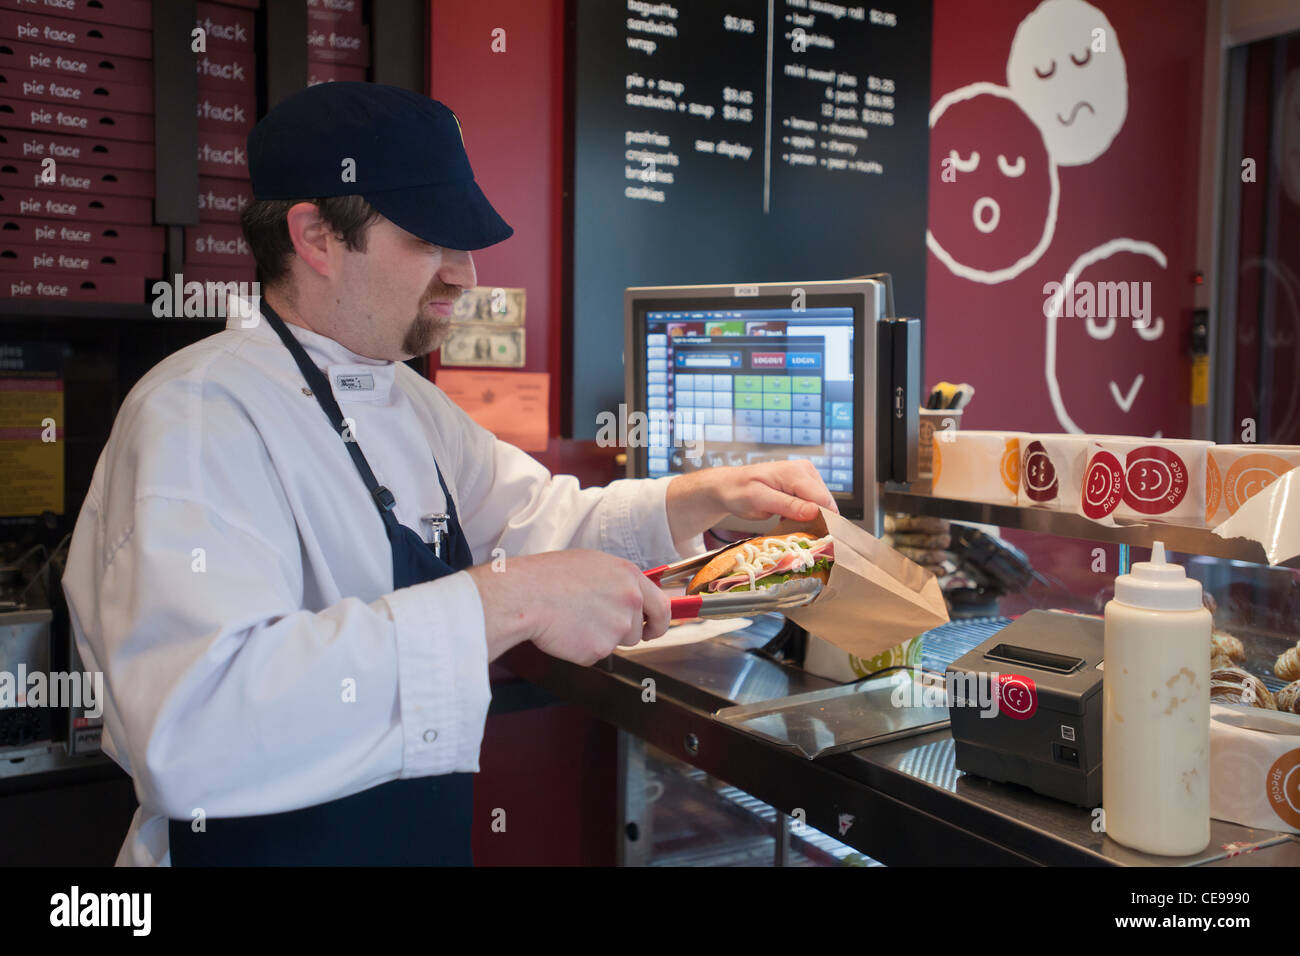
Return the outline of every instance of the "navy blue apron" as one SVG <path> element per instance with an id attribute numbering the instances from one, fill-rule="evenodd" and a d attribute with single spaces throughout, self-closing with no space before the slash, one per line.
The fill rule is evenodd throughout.
<path id="1" fill-rule="evenodd" d="M 362 865 L 385 866 L 424 865 L 471 866 L 472 773 L 455 773 L 391 781 L 342 799 L 294 811 L 248 817 L 207 819 L 205 832 L 194 833 L 190 820 L 169 820 L 170 861 L 176 866 L 264 865 Z M 327 380 L 280 318 L 264 301 L 260 308 L 298 364 L 313 394 L 344 442 L 384 522 L 392 553 L 394 590 L 429 581 L 472 566 L 472 555 L 457 518 L 455 504 L 439 469 L 438 478 L 447 502 L 447 529 L 442 539 L 442 554 L 395 518 L 393 493 L 378 484 L 356 441 L 346 439 L 343 418 Z"/>

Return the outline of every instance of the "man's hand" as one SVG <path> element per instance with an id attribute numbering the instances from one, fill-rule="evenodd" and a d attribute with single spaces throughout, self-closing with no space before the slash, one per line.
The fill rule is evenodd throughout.
<path id="1" fill-rule="evenodd" d="M 712 527 L 730 514 L 748 520 L 763 520 L 775 515 L 803 521 L 816 517 L 819 504 L 839 513 L 833 497 L 812 463 L 805 459 L 755 464 L 743 466 L 706 468 L 678 476 L 668 484 L 666 502 L 670 530 L 674 541 L 684 542 Z"/>
<path id="2" fill-rule="evenodd" d="M 630 646 L 661 635 L 668 629 L 671 608 L 669 598 L 630 561 L 597 551 L 575 549 L 509 559 L 507 569 L 498 573 L 486 564 L 469 568 L 483 604 L 490 661 L 516 644 L 529 640 L 546 653 L 585 666 L 607 657 L 617 646 Z"/>

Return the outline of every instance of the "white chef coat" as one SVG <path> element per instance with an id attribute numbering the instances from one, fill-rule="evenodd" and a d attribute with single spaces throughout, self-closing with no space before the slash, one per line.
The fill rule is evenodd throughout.
<path id="1" fill-rule="evenodd" d="M 119 865 L 169 865 L 167 820 L 277 813 L 332 801 L 397 778 L 476 771 L 490 694 L 484 616 L 477 587 L 465 571 L 394 592 L 391 553 L 382 522 L 349 455 L 287 350 L 265 318 L 241 319 L 236 313 L 225 330 L 172 355 L 150 371 L 126 396 L 77 521 L 63 582 L 84 667 L 105 673 L 103 749 L 133 777 L 139 806 L 117 861 Z M 704 552 L 703 539 L 673 542 L 665 509 L 666 479 L 614 481 L 605 488 L 580 489 L 575 477 L 551 475 L 541 464 L 476 424 L 437 387 L 404 364 L 364 358 L 323 335 L 288 325 L 325 375 L 378 481 L 396 495 L 398 520 L 430 540 L 421 515 L 447 511 L 434 466 L 442 468 L 476 564 L 533 553 L 576 547 L 601 549 L 647 567 Z"/>

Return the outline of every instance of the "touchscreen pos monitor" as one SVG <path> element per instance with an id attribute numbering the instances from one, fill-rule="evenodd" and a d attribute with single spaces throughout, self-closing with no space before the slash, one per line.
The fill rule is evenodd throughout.
<path id="1" fill-rule="evenodd" d="M 659 477 L 710 467 L 789 459 L 807 459 L 817 468 L 843 515 L 875 533 L 877 526 L 877 323 L 886 317 L 887 287 L 882 279 L 628 288 L 625 294 L 625 389 L 628 421 L 645 423 L 644 440 L 627 442 L 629 477 Z M 766 530 L 776 523 L 729 519 L 719 527 L 734 530 Z"/>

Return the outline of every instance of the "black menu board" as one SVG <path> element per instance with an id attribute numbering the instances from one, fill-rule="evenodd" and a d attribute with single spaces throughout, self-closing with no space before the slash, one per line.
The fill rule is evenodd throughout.
<path id="1" fill-rule="evenodd" d="M 892 272 L 898 313 L 923 315 L 931 21 L 930 1 L 896 0 L 877 7 L 809 0 L 577 0 L 574 172 L 574 230 L 573 433 L 579 440 L 595 437 L 597 413 L 623 402 L 623 292 L 626 286 L 837 279 L 881 271 Z"/>

